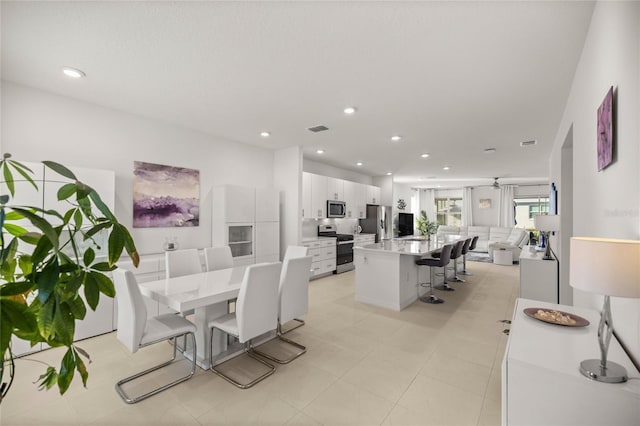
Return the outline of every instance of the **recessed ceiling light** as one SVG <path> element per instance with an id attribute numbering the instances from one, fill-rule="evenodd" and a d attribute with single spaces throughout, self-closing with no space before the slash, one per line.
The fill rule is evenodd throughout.
<path id="1" fill-rule="evenodd" d="M 391 137 L 391 140 L 395 142 L 399 141 L 403 138 L 402 137 L 398 135 L 395 135 Z"/>
<path id="2" fill-rule="evenodd" d="M 424 153 L 420 155 L 422 156 L 421 157 L 423 158 L 427 158 L 431 155 L 427 153 Z"/>
<path id="3" fill-rule="evenodd" d="M 450 168 L 449 166 L 445 166 L 444 168 L 443 166 L 443 170 L 447 171 L 451 169 Z"/>
<path id="4" fill-rule="evenodd" d="M 364 164 L 361 162 L 357 162 L 356 164 L 357 166 L 361 166 Z"/>
<path id="5" fill-rule="evenodd" d="M 86 76 L 86 74 L 82 71 L 74 68 L 68 67 L 63 67 L 63 73 L 67 76 L 73 78 L 81 78 Z"/>
<path id="6" fill-rule="evenodd" d="M 356 112 L 356 108 L 354 107 L 348 107 L 343 110 L 345 114 L 354 114 Z"/>
<path id="7" fill-rule="evenodd" d="M 486 148 L 485 150 L 484 148 L 484 153 L 488 154 L 495 153 L 497 151 L 496 148 Z"/>
<path id="8" fill-rule="evenodd" d="M 324 150 L 320 149 L 319 149 L 315 152 L 318 154 L 323 154 L 324 152 Z"/>
<path id="9" fill-rule="evenodd" d="M 392 174 L 392 172 L 387 172 L 386 174 L 387 176 L 391 176 Z"/>
<path id="10" fill-rule="evenodd" d="M 260 133 L 260 136 L 263 137 L 268 137 L 270 136 L 270 132 L 264 131 Z"/>

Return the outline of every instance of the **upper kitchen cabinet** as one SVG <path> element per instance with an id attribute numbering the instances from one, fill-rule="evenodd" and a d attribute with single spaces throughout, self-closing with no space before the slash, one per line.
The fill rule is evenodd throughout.
<path id="1" fill-rule="evenodd" d="M 257 188 L 255 191 L 255 222 L 279 222 L 279 192 L 273 188 Z"/>
<path id="2" fill-rule="evenodd" d="M 375 186 L 369 185 L 367 185 L 367 191 L 366 204 L 378 204 L 382 203 L 380 198 L 381 192 L 380 188 Z"/>
<path id="3" fill-rule="evenodd" d="M 309 219 L 314 218 L 312 210 L 312 177 L 310 173 L 303 172 L 303 176 L 302 183 L 303 181 L 302 194 L 302 219 Z"/>
<path id="4" fill-rule="evenodd" d="M 313 217 L 320 218 L 326 218 L 326 211 L 328 187 L 328 177 L 319 175 L 312 174 L 312 206 L 311 204 Z"/>
<path id="5" fill-rule="evenodd" d="M 213 210 L 214 220 L 218 220 L 222 223 L 240 223 L 255 222 L 256 206 L 255 188 L 250 187 L 245 187 L 233 185 L 226 185 L 214 188 L 213 195 Z"/>
<path id="6" fill-rule="evenodd" d="M 345 194 L 344 185 L 345 181 L 341 179 L 334 178 L 328 177 L 327 180 L 327 200 L 338 201 L 345 201 Z"/>
<path id="7" fill-rule="evenodd" d="M 368 190 L 367 185 L 349 181 L 344 181 L 344 193 L 345 195 L 344 200 L 346 204 L 346 218 L 354 218 L 358 219 L 362 218 L 366 218 L 366 199 L 368 196 Z"/>

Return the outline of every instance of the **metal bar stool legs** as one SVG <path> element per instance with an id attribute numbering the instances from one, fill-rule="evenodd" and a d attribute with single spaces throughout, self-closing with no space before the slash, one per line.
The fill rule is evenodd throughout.
<path id="1" fill-rule="evenodd" d="M 429 284 L 429 294 L 421 296 L 418 293 L 419 300 L 425 303 L 435 304 L 439 304 L 444 303 L 444 300 L 438 297 L 434 293 L 433 288 L 434 274 L 433 267 L 430 267 L 430 282 L 428 283 L 419 283 L 419 286 L 425 287 Z"/>

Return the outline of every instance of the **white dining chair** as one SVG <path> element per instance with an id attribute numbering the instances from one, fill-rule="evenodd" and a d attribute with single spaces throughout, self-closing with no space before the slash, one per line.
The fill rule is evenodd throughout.
<path id="1" fill-rule="evenodd" d="M 166 251 L 165 254 L 165 267 L 166 277 L 169 278 L 184 276 L 203 272 L 199 253 L 197 249 L 182 249 L 184 250 Z"/>
<path id="2" fill-rule="evenodd" d="M 231 250 L 229 246 L 221 246 L 217 247 L 209 247 L 204 249 L 205 259 L 205 267 L 206 271 L 211 271 L 223 269 L 232 268 L 234 264 Z"/>
<path id="3" fill-rule="evenodd" d="M 287 247 L 284 258 L 283 263 L 289 259 L 294 258 L 304 257 L 308 255 L 308 248 L 304 246 L 295 246 L 291 245 Z M 304 325 L 305 325 L 305 321 L 300 318 L 293 318 L 290 320 L 297 322 L 296 326 L 291 327 L 286 330 L 281 330 L 281 333 L 284 334 L 288 333 Z M 282 273 L 281 275 L 281 282 L 282 280 Z M 284 322 L 281 323 L 284 324 Z"/>
<path id="4" fill-rule="evenodd" d="M 300 349 L 288 358 L 279 358 L 257 348 L 253 350 L 260 355 L 275 362 L 282 364 L 287 364 L 300 356 L 306 352 L 306 347 L 298 343 L 284 337 L 282 331 L 282 324 L 304 315 L 308 312 L 308 284 L 311 273 L 311 269 L 312 256 L 304 256 L 306 257 L 291 258 L 284 261 L 282 268 L 279 289 L 279 306 L 278 321 L 276 331 L 277 338 L 282 341 Z"/>
<path id="5" fill-rule="evenodd" d="M 287 247 L 283 261 L 283 262 L 290 258 L 295 258 L 307 256 L 308 252 L 308 248 L 304 246 L 297 246 L 291 245 Z"/>
<path id="6" fill-rule="evenodd" d="M 212 349 L 210 358 L 211 370 L 218 375 L 241 389 L 249 388 L 274 373 L 276 367 L 254 354 L 252 339 L 277 328 L 278 306 L 278 291 L 281 262 L 265 263 L 247 266 L 237 299 L 236 311 L 210 321 L 208 325 L 211 330 L 211 341 L 214 342 L 214 330 L 216 329 L 233 336 L 237 337 L 240 343 L 244 344 L 244 351 L 250 358 L 267 367 L 267 371 L 263 374 L 250 380 L 245 383 L 241 383 L 218 368 L 230 359 L 216 365 Z"/>
<path id="7" fill-rule="evenodd" d="M 190 336 L 193 344 L 193 354 L 197 353 L 195 336 L 196 326 L 181 316 L 173 314 L 166 314 L 147 319 L 146 306 L 134 275 L 130 270 L 118 269 L 113 272 L 118 307 L 117 337 L 133 354 L 140 348 L 166 340 L 174 340 L 181 336 Z M 174 345 L 172 359 L 121 380 L 116 383 L 116 390 L 126 403 L 132 404 L 138 402 L 186 380 L 193 376 L 196 370 L 195 355 L 190 373 L 171 382 L 160 386 L 139 396 L 131 397 L 124 390 L 123 385 L 173 363 L 176 359 L 176 345 Z"/>

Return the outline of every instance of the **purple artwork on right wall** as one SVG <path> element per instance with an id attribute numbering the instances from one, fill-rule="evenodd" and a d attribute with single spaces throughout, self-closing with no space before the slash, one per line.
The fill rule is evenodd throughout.
<path id="1" fill-rule="evenodd" d="M 597 110 L 597 155 L 598 171 L 600 171 L 607 167 L 613 160 L 613 85 L 607 93 L 602 103 Z"/>

